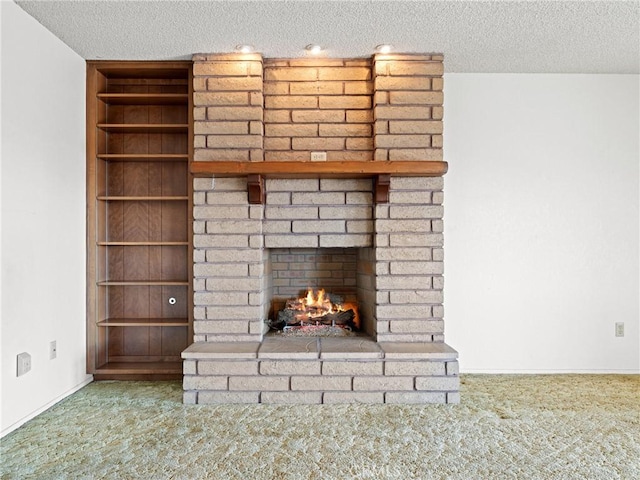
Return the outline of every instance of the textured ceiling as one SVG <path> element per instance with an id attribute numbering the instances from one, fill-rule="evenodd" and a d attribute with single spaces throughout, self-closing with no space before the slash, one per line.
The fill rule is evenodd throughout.
<path id="1" fill-rule="evenodd" d="M 354 1 L 100 1 L 19 1 L 15 2 L 85 59 L 151 60 L 190 59 L 193 53 L 230 52 L 239 43 L 250 43 L 266 57 L 304 57 L 304 46 L 311 43 L 323 44 L 329 57 L 362 57 L 371 55 L 376 44 L 389 43 L 400 52 L 443 52 L 447 72 L 638 73 L 640 60 L 640 1 L 396 1 L 378 0 Z"/>

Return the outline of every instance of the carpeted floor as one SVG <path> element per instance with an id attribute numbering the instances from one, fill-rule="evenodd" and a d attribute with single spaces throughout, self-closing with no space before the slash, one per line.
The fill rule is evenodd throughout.
<path id="1" fill-rule="evenodd" d="M 640 375 L 462 375 L 462 403 L 458 405 L 392 406 L 379 405 L 299 406 L 182 406 L 180 382 L 102 382 L 90 384 L 1 440 L 1 479 L 403 479 L 640 479 Z"/>

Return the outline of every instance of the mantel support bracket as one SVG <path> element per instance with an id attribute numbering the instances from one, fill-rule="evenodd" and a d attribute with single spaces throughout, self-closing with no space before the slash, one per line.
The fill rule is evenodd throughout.
<path id="1" fill-rule="evenodd" d="M 389 201 L 390 178 L 390 174 L 380 174 L 375 177 L 374 194 L 374 200 L 376 204 L 383 203 L 388 203 Z"/>
<path id="2" fill-rule="evenodd" d="M 247 176 L 248 195 L 248 199 L 250 204 L 265 204 L 266 192 L 265 193 L 264 176 L 257 174 L 251 174 Z"/>

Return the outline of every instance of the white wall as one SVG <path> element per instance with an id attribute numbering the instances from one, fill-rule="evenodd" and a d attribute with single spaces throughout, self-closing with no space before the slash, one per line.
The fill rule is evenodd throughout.
<path id="1" fill-rule="evenodd" d="M 638 75 L 569 75 L 449 74 L 445 76 L 445 158 L 450 164 L 445 180 L 445 341 L 459 351 L 462 372 L 640 372 L 639 285 L 639 80 Z M 625 321 L 625 338 L 614 337 L 614 323 Z"/>
<path id="2" fill-rule="evenodd" d="M 85 152 L 84 147 L 85 61 L 13 3 L 2 1 L 1 5 L 2 67 L 2 143 L 1 208 L 2 214 L 1 367 L 2 435 L 90 380 L 85 371 Z M 24 376 L 16 377 L 16 354 L 27 351 L 32 357 L 32 370 Z M 58 354 L 56 359 L 48 360 L 49 343 L 57 340 Z"/>

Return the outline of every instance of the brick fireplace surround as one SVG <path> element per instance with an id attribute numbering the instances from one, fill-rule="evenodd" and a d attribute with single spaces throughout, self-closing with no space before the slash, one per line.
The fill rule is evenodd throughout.
<path id="1" fill-rule="evenodd" d="M 194 223 L 194 343 L 184 351 L 184 402 L 192 404 L 231 403 L 459 403 L 458 353 L 444 342 L 443 273 L 443 176 L 447 165 L 442 161 L 443 67 L 441 55 L 377 55 L 369 59 L 267 59 L 258 54 L 194 55 L 193 101 L 194 105 L 193 211 Z M 268 333 L 266 320 L 274 315 L 273 306 L 311 286 L 357 297 L 363 328 L 357 336 L 334 338 L 284 337 Z M 310 163 L 311 152 L 326 152 L 328 171 L 319 163 Z M 436 165 L 433 171 L 422 167 Z"/>

